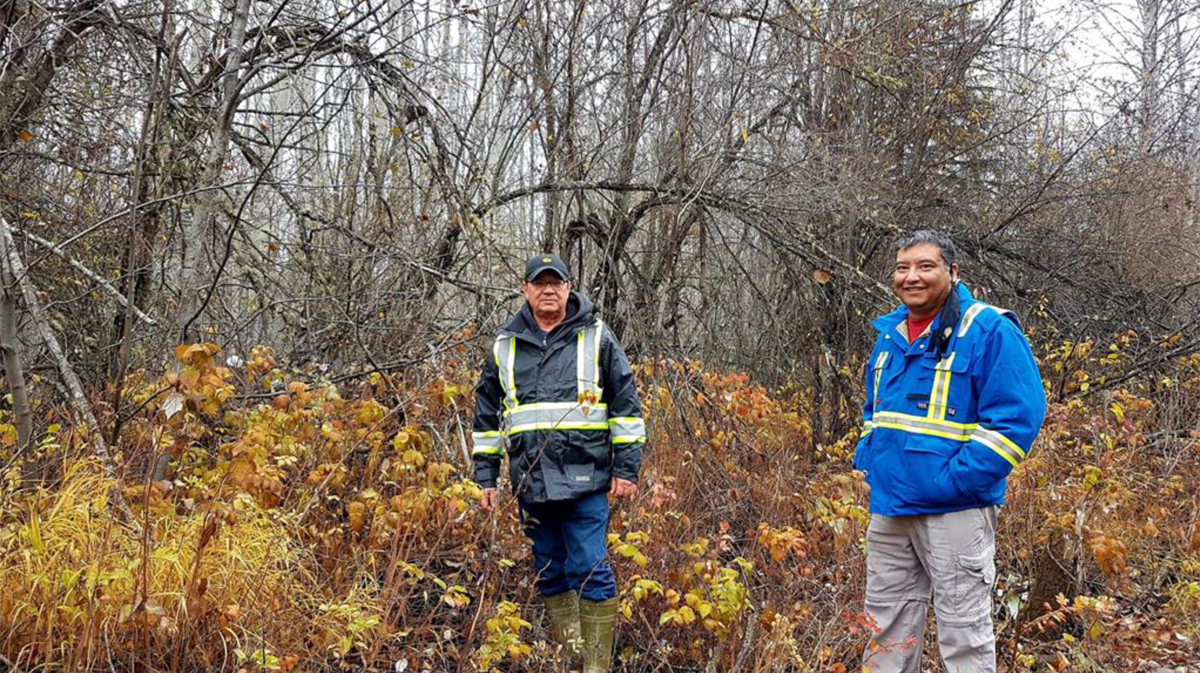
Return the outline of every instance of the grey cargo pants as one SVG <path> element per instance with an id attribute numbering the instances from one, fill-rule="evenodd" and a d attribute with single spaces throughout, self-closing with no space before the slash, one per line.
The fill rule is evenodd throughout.
<path id="1" fill-rule="evenodd" d="M 919 673 L 929 599 L 932 591 L 941 659 L 948 673 L 996 673 L 995 637 L 992 619 L 992 587 L 995 579 L 994 546 L 997 508 L 992 506 L 943 514 L 894 517 L 872 515 L 867 534 L 867 580 L 865 608 L 877 628 L 864 653 L 864 670 L 880 673 Z"/>

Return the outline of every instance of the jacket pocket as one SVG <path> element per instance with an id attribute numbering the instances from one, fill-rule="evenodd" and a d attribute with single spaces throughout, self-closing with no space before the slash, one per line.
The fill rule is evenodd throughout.
<path id="1" fill-rule="evenodd" d="M 962 447 L 962 442 L 929 435 L 911 434 L 906 438 L 901 460 L 899 480 L 903 485 L 903 499 L 911 504 L 928 508 L 941 508 L 965 503 L 969 500 L 959 490 L 950 476 L 949 463 Z"/>
<path id="2" fill-rule="evenodd" d="M 916 404 L 918 415 L 926 415 L 939 420 L 962 423 L 967 414 L 970 401 L 970 375 L 972 356 L 970 349 L 956 349 L 940 359 L 929 357 L 921 357 L 918 390 L 908 392 L 907 399 Z"/>
<path id="3" fill-rule="evenodd" d="M 573 464 L 589 464 L 601 469 L 610 469 L 612 462 L 612 450 L 610 436 L 607 431 L 589 431 L 573 430 L 565 432 L 565 438 L 567 446 L 564 463 Z"/>
<path id="4" fill-rule="evenodd" d="M 594 465 L 590 464 L 568 464 L 564 466 L 563 472 L 568 484 L 568 488 L 572 490 L 581 489 L 590 490 L 594 483 L 595 469 Z"/>

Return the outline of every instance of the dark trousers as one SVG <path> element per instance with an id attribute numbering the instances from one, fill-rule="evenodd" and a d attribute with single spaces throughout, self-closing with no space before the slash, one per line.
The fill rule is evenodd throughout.
<path id="1" fill-rule="evenodd" d="M 543 596 L 555 596 L 574 589 L 584 599 L 595 601 L 606 600 L 617 596 L 613 573 L 606 559 L 609 509 L 606 491 L 600 491 L 577 499 L 539 503 L 521 503 L 520 508 L 526 535 L 532 540 L 535 571 L 539 593 Z"/>

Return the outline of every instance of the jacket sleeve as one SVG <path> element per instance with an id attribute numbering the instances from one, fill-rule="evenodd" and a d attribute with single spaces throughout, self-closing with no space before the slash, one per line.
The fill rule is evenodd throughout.
<path id="1" fill-rule="evenodd" d="M 501 415 L 503 396 L 498 374 L 498 367 L 490 351 L 481 369 L 481 374 L 475 390 L 475 409 L 472 438 L 472 456 L 474 464 L 474 479 L 482 488 L 494 488 L 496 484 L 504 452 L 503 437 L 501 431 Z"/>
<path id="2" fill-rule="evenodd" d="M 863 376 L 865 393 L 864 405 L 862 415 L 862 426 L 859 439 L 857 443 L 852 461 L 852 468 L 857 469 L 862 469 L 866 440 L 873 427 L 874 388 L 873 383 L 873 357 L 869 357 L 863 365 L 864 372 Z M 874 356 L 874 350 L 871 355 Z"/>
<path id="3" fill-rule="evenodd" d="M 604 367 L 602 400 L 608 407 L 608 420 L 614 457 L 613 476 L 637 483 L 646 441 L 646 432 L 634 375 L 627 357 L 612 333 L 605 327 L 605 351 L 601 355 Z"/>
<path id="4" fill-rule="evenodd" d="M 1001 319 L 995 329 L 988 335 L 972 363 L 975 374 L 972 383 L 977 403 L 978 426 L 969 433 L 970 439 L 949 464 L 950 477 L 964 494 L 980 493 L 1008 475 L 1030 452 L 1045 418 L 1046 400 L 1038 366 L 1028 342 L 1018 326 L 1010 319 Z"/>

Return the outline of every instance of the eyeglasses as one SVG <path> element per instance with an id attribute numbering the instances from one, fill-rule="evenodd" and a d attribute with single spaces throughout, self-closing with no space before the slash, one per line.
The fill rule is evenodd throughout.
<path id="1" fill-rule="evenodd" d="M 561 280 L 537 280 L 528 282 L 532 287 L 539 292 L 549 289 L 556 292 L 561 290 L 569 282 Z"/>

